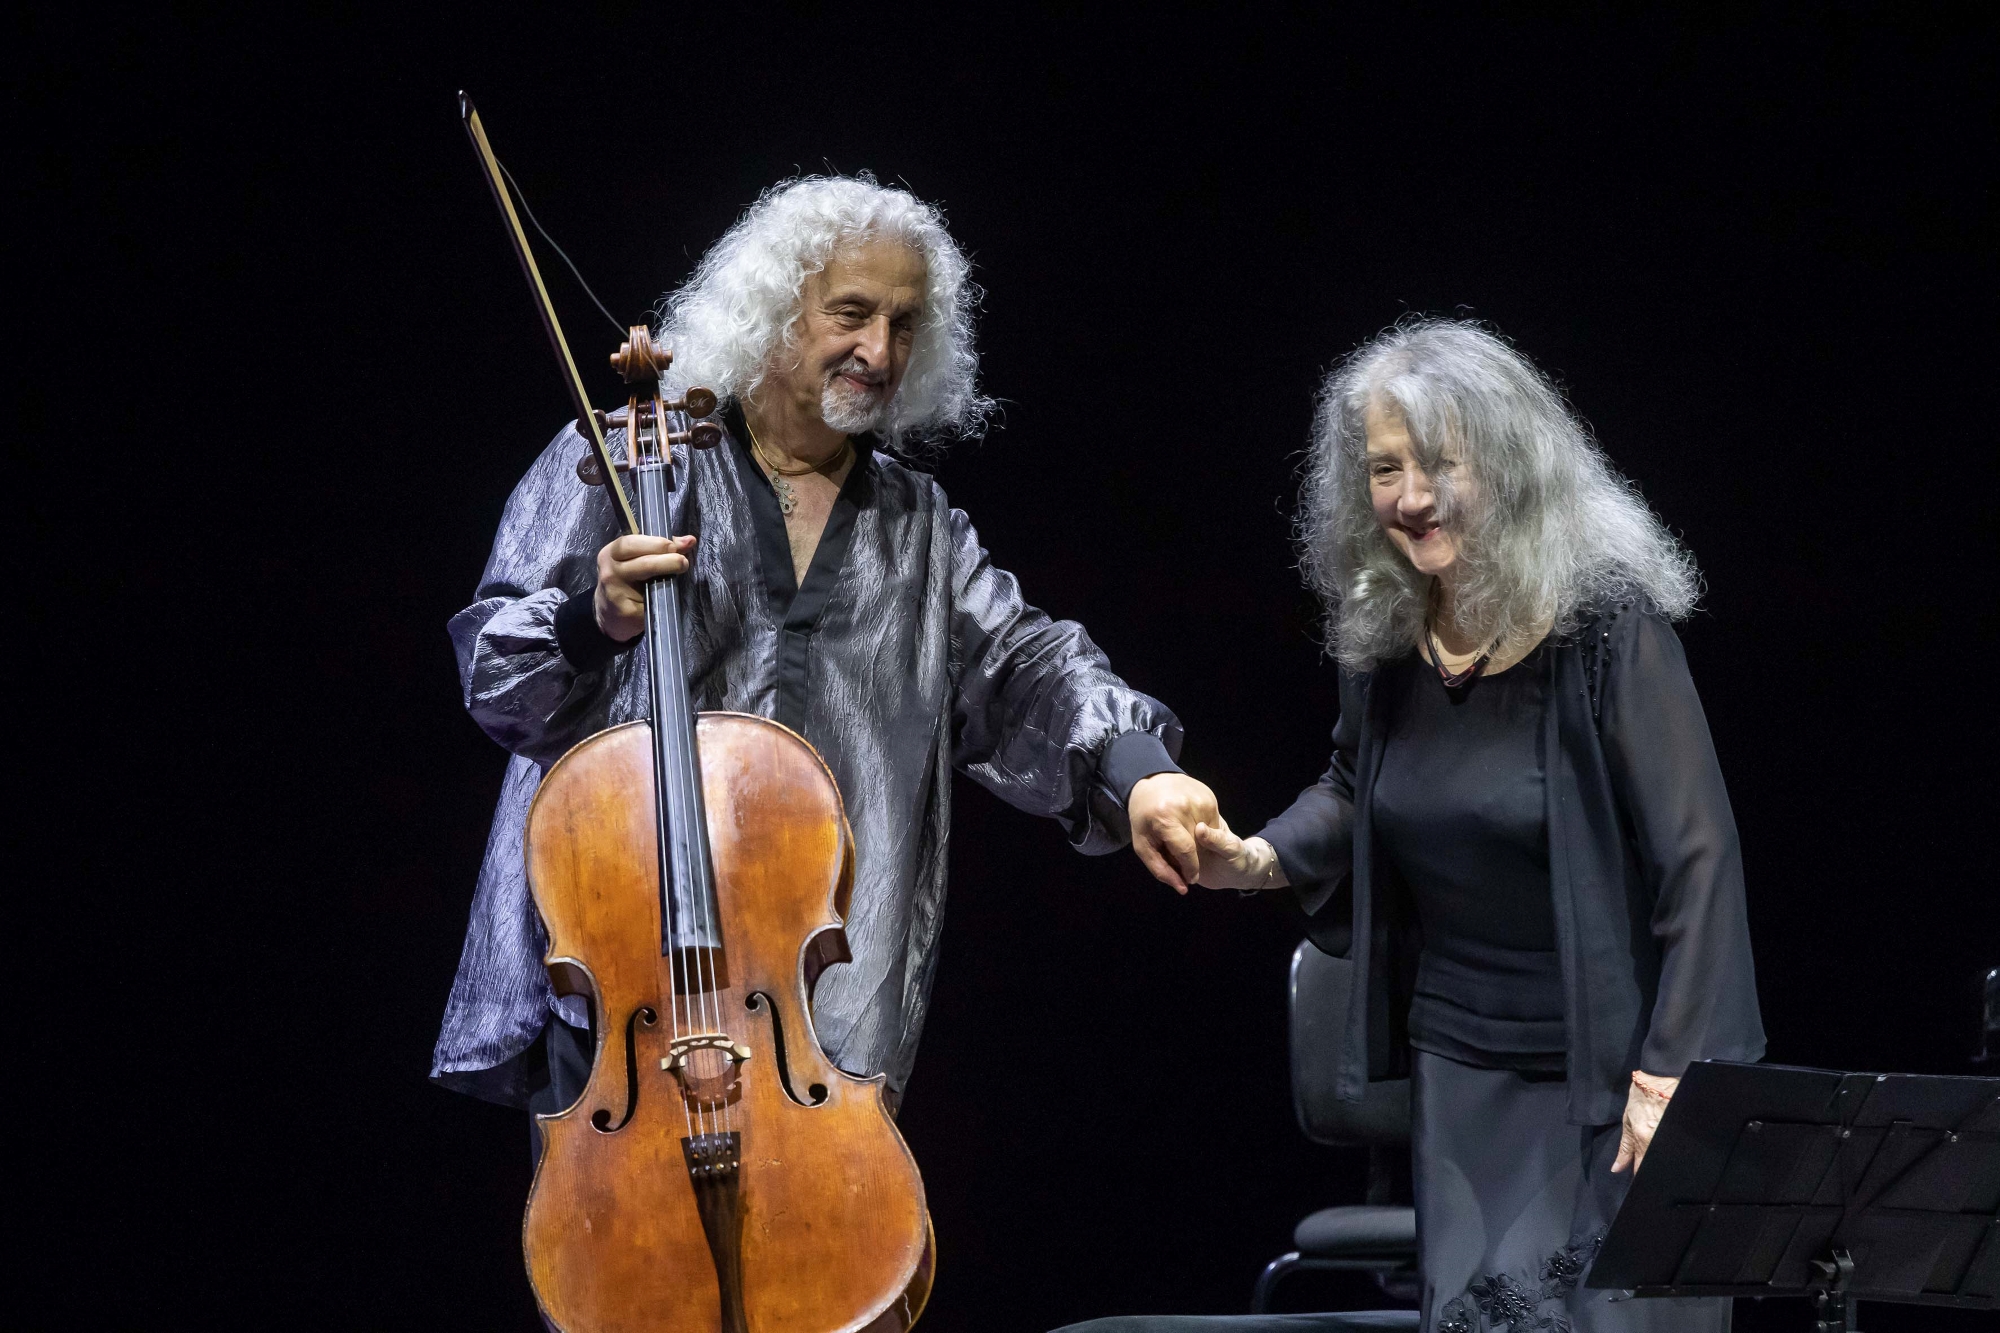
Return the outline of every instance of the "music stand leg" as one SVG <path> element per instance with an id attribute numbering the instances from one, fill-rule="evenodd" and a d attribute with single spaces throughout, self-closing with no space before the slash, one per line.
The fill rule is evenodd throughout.
<path id="1" fill-rule="evenodd" d="M 1816 1313 L 1815 1333 L 1858 1333 L 1857 1314 L 1858 1303 L 1847 1287 L 1855 1268 L 1849 1253 L 1843 1249 L 1834 1249 L 1830 1260 L 1816 1260 L 1811 1263 L 1817 1275 L 1808 1288 Z"/>

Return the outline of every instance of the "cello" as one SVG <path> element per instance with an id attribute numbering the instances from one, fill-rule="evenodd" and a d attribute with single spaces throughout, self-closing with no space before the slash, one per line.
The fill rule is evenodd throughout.
<path id="1" fill-rule="evenodd" d="M 802 737 L 770 719 L 739 713 L 694 713 L 684 672 L 678 578 L 645 587 L 650 719 L 613 727 L 581 742 L 549 768 L 530 808 L 524 851 L 532 895 L 550 938 L 545 961 L 557 992 L 588 1000 L 594 1047 L 590 1076 L 576 1104 L 538 1121 L 544 1145 L 522 1226 L 526 1266 L 544 1318 L 563 1333 L 877 1333 L 899 1333 L 913 1324 L 930 1291 L 932 1240 L 920 1174 L 885 1105 L 883 1076 L 861 1079 L 833 1066 L 820 1049 L 810 1014 L 812 986 L 823 967 L 849 958 L 841 925 L 853 884 L 853 837 L 829 768 Z M 719 443 L 714 394 L 694 387 L 670 403 L 659 386 L 672 356 L 637 325 L 610 361 L 626 382 L 623 458 L 610 449 L 611 418 L 592 409 L 475 108 L 462 93 L 459 105 L 592 448 L 578 463 L 581 480 L 605 487 L 627 533 L 667 535 L 669 494 L 688 482 L 690 451 Z"/>

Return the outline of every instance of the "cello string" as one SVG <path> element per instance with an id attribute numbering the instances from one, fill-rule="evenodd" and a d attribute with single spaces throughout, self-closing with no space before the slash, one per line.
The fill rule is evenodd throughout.
<path id="1" fill-rule="evenodd" d="M 705 859 L 705 830 L 699 827 L 694 723 L 691 700 L 684 692 L 676 697 L 677 705 L 684 702 L 689 712 L 677 724 L 686 740 L 684 759 L 673 775 L 679 789 L 679 808 L 684 818 L 685 882 L 689 890 L 689 904 L 695 917 L 696 941 L 688 954 L 690 981 L 700 998 L 703 1028 L 712 1035 L 720 1032 L 720 998 L 714 995 L 714 973 L 709 964 L 714 937 L 708 911 L 708 877 Z M 664 469 L 676 467 L 662 402 L 655 400 L 658 445 Z M 719 1119 L 712 1097 L 702 1103 L 712 1123 Z M 672 649 L 676 656 L 676 667 L 684 673 L 684 664 L 679 660 L 681 647 L 677 642 Z"/>
<path id="2" fill-rule="evenodd" d="M 701 1024 L 710 1033 L 723 1037 L 722 1009 L 713 957 L 720 944 L 711 899 L 712 873 L 707 859 L 706 830 L 702 827 L 692 701 L 686 690 L 682 646 L 677 636 L 665 646 L 678 688 L 673 695 L 676 733 L 683 739 L 682 760 L 670 777 L 676 784 L 683 829 L 682 881 L 687 885 L 695 921 L 697 941 L 689 951 L 689 980 L 699 996 Z M 663 402 L 656 396 L 653 402 L 654 444 L 660 458 L 662 480 L 675 465 Z M 719 1104 L 711 1098 L 702 1101 L 709 1133 L 728 1119 L 726 1098 Z M 678 627 L 678 588 L 670 580 L 662 596 L 676 600 L 674 623 Z"/>
<path id="3" fill-rule="evenodd" d="M 665 773 L 656 798 L 661 814 L 669 877 L 664 885 L 670 905 L 669 935 L 678 934 L 682 925 L 671 876 L 671 867 L 679 862 L 672 852 L 672 795 L 666 784 L 673 776 Z M 670 601 L 674 594 L 671 585 L 655 585 L 654 594 L 659 600 L 660 615 L 655 618 L 661 627 L 653 645 L 654 649 L 677 643 L 677 608 Z M 671 648 L 667 653 L 653 652 L 656 713 L 667 711 L 674 696 L 669 672 L 676 666 Z M 664 476 L 657 468 L 649 474 L 652 514 L 651 527 L 663 533 L 670 525 Z M 668 997 L 675 1014 L 675 1038 L 682 1036 L 679 1021 L 681 1001 L 675 982 L 673 947 L 678 943 L 670 938 L 668 960 Z M 679 1095 L 684 1120 L 690 1139 L 705 1132 L 698 1106 L 690 1106 L 687 1096 Z M 690 1002 L 687 1031 L 690 1036 L 699 1029 Z M 678 1072 L 674 1077 L 677 1095 L 683 1090 Z M 655 717 L 655 727 L 670 724 L 667 718 Z M 629 428 L 636 431 L 639 423 L 634 419 Z M 688 1058 L 684 1052 L 677 1055 L 680 1060 Z"/>
<path id="4" fill-rule="evenodd" d="M 709 917 L 705 833 L 699 817 L 697 759 L 691 698 L 686 689 L 682 643 L 677 639 L 670 647 L 678 688 L 673 698 L 677 713 L 676 730 L 683 743 L 680 751 L 682 759 L 672 776 L 679 789 L 684 875 L 694 927 L 694 941 L 687 958 L 689 981 L 700 1004 L 700 1030 L 713 1035 L 720 1032 L 720 1000 L 714 993 L 714 977 L 710 961 L 715 940 Z M 655 401 L 656 444 L 665 470 L 674 468 L 671 444 L 667 439 L 668 423 L 657 397 Z M 714 1098 L 703 1097 L 704 1133 L 714 1134 L 722 1127 Z M 664 595 L 676 601 L 676 625 L 678 621 L 678 585 L 670 583 Z M 714 1057 L 704 1055 L 704 1063 Z"/>
<path id="5" fill-rule="evenodd" d="M 675 938 L 670 941 L 671 975 L 678 996 L 684 986 L 689 1015 L 689 1035 L 698 1035 L 707 1027 L 700 992 L 697 944 L 689 943 L 690 926 L 698 938 L 699 923 L 682 920 L 682 910 L 693 905 L 682 900 L 681 889 L 692 874 L 684 838 L 675 837 L 675 830 L 685 833 L 684 762 L 674 762 L 662 774 L 661 798 L 669 810 L 669 859 L 674 871 L 667 889 L 675 905 Z M 676 590 L 670 580 L 656 583 L 663 610 L 663 631 L 655 653 L 660 717 L 656 721 L 664 741 L 671 738 L 676 744 L 675 759 L 680 759 L 684 733 L 680 702 L 684 694 L 677 632 L 679 607 Z M 663 423 L 654 418 L 650 435 L 655 465 L 651 472 L 663 502 L 670 491 L 666 481 L 672 458 L 663 438 Z M 683 1102 L 690 1105 L 701 1136 L 711 1132 L 706 1098 L 687 1096 L 683 1085 Z M 664 504 L 655 531 L 664 536 L 671 530 L 670 507 Z M 683 1063 L 699 1059 L 692 1048 L 681 1055 Z"/>
<path id="6" fill-rule="evenodd" d="M 652 586 L 647 587 L 647 622 L 652 683 L 653 726 L 661 727 L 664 697 L 658 647 L 664 638 L 663 611 Z M 673 939 L 676 929 L 670 874 L 661 880 L 663 925 L 668 937 L 666 992 L 673 1043 L 677 1044 L 682 1033 L 679 997 L 674 984 Z M 649 530 L 664 525 L 658 475 L 642 471 L 636 479 L 642 525 Z M 663 872 L 670 866 L 671 807 L 669 793 L 664 789 L 657 762 L 655 769 L 656 836 L 660 841 Z M 685 1096 L 680 1096 L 684 1125 L 690 1137 L 697 1135 L 696 1122 Z M 632 420 L 625 427 L 637 444 L 638 421 Z"/>
<path id="7" fill-rule="evenodd" d="M 704 987 L 711 1024 L 710 1031 L 726 1038 L 717 959 L 721 946 L 719 903 L 713 899 L 713 874 L 703 817 L 696 740 L 697 728 L 692 709 L 692 698 L 687 696 L 686 734 L 689 742 L 679 776 L 685 785 L 683 809 L 690 820 L 688 831 L 690 885 L 705 947 L 701 951 Z M 663 404 L 655 399 L 659 444 L 666 467 L 675 467 Z M 725 1091 L 717 1108 L 725 1131 L 733 1123 Z M 674 647 L 678 658 L 680 645 Z"/>
<path id="8" fill-rule="evenodd" d="M 679 607 L 677 588 L 668 580 L 655 585 L 663 606 L 659 682 L 661 710 L 667 715 L 660 720 L 677 739 L 684 734 L 681 720 L 686 699 L 678 631 Z M 653 418 L 652 445 L 663 464 L 652 471 L 656 532 L 666 534 L 671 528 L 667 459 L 659 418 Z M 668 820 L 670 850 L 677 795 L 682 791 L 682 765 L 670 767 L 664 777 L 669 789 L 662 793 Z M 705 1135 L 713 1131 L 712 1115 L 698 1098 L 690 1108 L 688 1098 L 682 1097 L 684 1114 L 691 1111 L 691 1134 Z M 691 1037 L 707 1026 L 698 1009 L 698 993 L 688 992 L 689 1018 L 687 1032 Z M 698 969 L 690 965 L 685 946 L 674 941 L 682 961 L 681 978 L 692 986 Z M 676 934 L 685 928 L 684 904 L 672 883 L 668 887 L 675 900 Z M 683 881 L 693 868 L 691 857 L 671 854 L 671 864 L 677 867 Z M 686 828 L 684 800 L 678 804 L 681 827 Z M 669 983 L 673 983 L 673 968 L 669 967 Z M 681 1055 L 683 1062 L 693 1057 L 690 1053 Z"/>
<path id="9" fill-rule="evenodd" d="M 696 785 L 693 804 L 700 833 L 703 898 L 705 908 L 713 914 L 712 932 L 716 951 L 711 957 L 718 1032 L 728 1038 L 734 1036 L 725 1025 L 725 1015 L 731 1013 L 740 1018 L 741 1006 L 732 1011 L 727 1008 L 721 986 L 727 957 L 712 849 L 707 837 L 705 802 L 699 766 L 691 769 Z M 718 1086 L 725 1133 L 735 1131 L 735 1115 L 729 1100 L 729 1092 L 737 1080 L 730 1076 Z M 692 417 L 684 412 L 677 414 L 682 431 L 691 437 L 683 447 L 688 469 L 692 473 Z M 724 1052 L 723 1058 L 730 1071 L 735 1071 L 736 1059 L 734 1050 Z"/>

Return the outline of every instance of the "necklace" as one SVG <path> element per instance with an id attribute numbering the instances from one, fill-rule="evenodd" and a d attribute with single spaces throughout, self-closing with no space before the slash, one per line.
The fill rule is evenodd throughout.
<path id="1" fill-rule="evenodd" d="M 1440 585 L 1434 581 L 1429 591 L 1428 606 L 1424 628 L 1433 663 L 1446 689 L 1454 692 L 1467 688 L 1484 672 L 1500 642 L 1498 637 L 1464 669 L 1454 673 L 1444 666 L 1444 650 L 1435 632 L 1435 616 L 1439 599 Z"/>
<path id="2" fill-rule="evenodd" d="M 819 473 L 826 474 L 837 470 L 846 461 L 852 450 L 851 440 L 844 438 L 841 450 L 820 463 L 787 470 L 776 464 L 766 452 L 746 418 L 744 423 L 757 459 L 770 475 L 771 484 L 782 514 L 789 518 L 797 508 L 797 493 L 787 478 Z"/>
<path id="3" fill-rule="evenodd" d="M 1458 690 L 1466 688 L 1483 673 L 1498 645 L 1497 639 L 1466 668 L 1455 673 L 1447 669 L 1444 664 L 1444 650 L 1436 635 L 1432 621 L 1427 617 L 1425 627 L 1433 663 L 1445 687 L 1449 690 Z"/>

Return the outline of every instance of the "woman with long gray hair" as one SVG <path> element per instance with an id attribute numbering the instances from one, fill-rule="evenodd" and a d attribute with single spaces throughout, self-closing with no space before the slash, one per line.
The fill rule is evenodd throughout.
<path id="1" fill-rule="evenodd" d="M 1352 1024 L 1337 1055 L 1341 1096 L 1359 1099 L 1369 1078 L 1412 1077 L 1414 1182 L 1426 1331 L 1726 1329 L 1728 1301 L 1610 1302 L 1581 1282 L 1681 1074 L 1694 1059 L 1758 1060 L 1764 1048 L 1746 921 L 1740 851 L 1723 779 L 1673 623 L 1689 614 L 1700 588 L 1694 562 L 1606 459 L 1556 389 L 1508 343 L 1469 322 L 1413 318 L 1366 343 L 1333 371 L 1321 399 L 1299 525 L 1305 573 L 1326 604 L 1330 648 L 1339 661 L 1341 708 L 1329 770 L 1255 837 L 1203 827 L 1201 884 L 1244 889 L 1295 886 L 1321 948 L 1353 959 Z"/>

